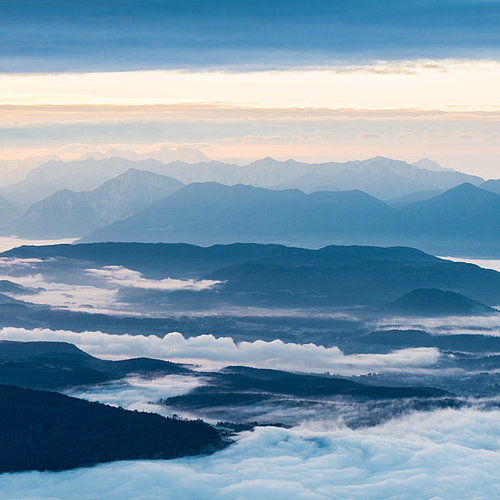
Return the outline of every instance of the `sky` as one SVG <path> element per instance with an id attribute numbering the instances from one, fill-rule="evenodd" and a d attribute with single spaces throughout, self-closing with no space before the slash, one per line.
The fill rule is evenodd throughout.
<path id="1" fill-rule="evenodd" d="M 316 161 L 359 159 L 380 155 L 412 161 L 426 156 L 448 167 L 491 178 L 500 178 L 500 0 L 373 0 L 252 1 L 148 0 L 65 2 L 58 0 L 0 0 L 2 19 L 0 27 L 0 159 L 17 161 L 30 156 L 58 155 L 66 160 L 97 151 L 128 149 L 144 152 L 161 147 L 192 147 L 212 158 L 242 162 L 268 156 Z"/>

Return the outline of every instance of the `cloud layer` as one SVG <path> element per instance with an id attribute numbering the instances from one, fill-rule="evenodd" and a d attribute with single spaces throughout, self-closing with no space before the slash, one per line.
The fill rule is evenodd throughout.
<path id="1" fill-rule="evenodd" d="M 269 499 L 305 499 L 324 500 L 351 498 L 408 499 L 419 498 L 451 499 L 462 498 L 496 498 L 500 484 L 498 469 L 500 465 L 500 412 L 483 412 L 467 409 L 462 411 L 450 410 L 418 414 L 374 428 L 353 430 L 335 426 L 305 426 L 293 429 L 257 428 L 253 433 L 244 433 L 233 446 L 211 456 L 154 462 L 139 461 L 121 462 L 60 473 L 29 473 L 7 474 L 0 476 L 0 499 L 60 499 L 87 500 L 104 497 L 108 500 L 137 499 L 214 499 L 223 500 L 264 498 Z"/>
<path id="2" fill-rule="evenodd" d="M 19 72 L 39 72 L 111 69 L 213 67 L 248 68 L 313 66 L 341 60 L 375 60 L 386 59 L 471 56 L 480 57 L 498 53 L 500 10 L 498 2 L 489 0 L 422 0 L 418 2 L 391 0 L 368 2 L 361 0 L 311 0 L 307 2 L 296 0 L 275 0 L 271 6 L 264 0 L 232 2 L 217 0 L 208 3 L 202 0 L 176 0 L 165 2 L 154 0 L 128 0 L 125 7 L 115 0 L 72 2 L 53 0 L 41 3 L 37 0 L 19 0 L 11 3 L 2 12 L 2 29 L 0 33 L 0 71 Z"/>
<path id="3" fill-rule="evenodd" d="M 431 334 L 438 335 L 454 335 L 458 334 L 500 336 L 500 314 L 495 315 L 481 316 L 447 316 L 431 318 L 421 317 L 390 317 L 375 321 L 370 325 L 374 328 L 380 330 L 423 330 Z"/>
<path id="4" fill-rule="evenodd" d="M 180 333 L 175 332 L 166 334 L 163 338 L 152 335 L 112 335 L 100 332 L 88 332 L 78 333 L 61 330 L 38 329 L 30 330 L 8 327 L 0 330 L 0 339 L 26 341 L 30 340 L 63 341 L 72 343 L 89 353 L 104 358 L 124 358 L 142 356 L 184 362 L 198 363 L 208 367 L 218 367 L 237 364 L 257 367 L 321 373 L 328 372 L 339 374 L 362 374 L 378 372 L 416 371 L 433 367 L 442 356 L 437 348 L 412 348 L 396 350 L 386 354 L 360 354 L 346 355 L 337 347 L 328 348 L 312 344 L 285 343 L 281 340 L 245 342 L 235 343 L 232 338 L 207 335 L 186 338 Z"/>

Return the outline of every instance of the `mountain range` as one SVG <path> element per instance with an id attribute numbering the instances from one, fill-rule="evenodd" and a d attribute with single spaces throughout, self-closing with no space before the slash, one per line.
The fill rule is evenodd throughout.
<path id="1" fill-rule="evenodd" d="M 160 311 L 193 310 L 201 309 L 255 306 L 273 308 L 321 307 L 334 308 L 341 306 L 378 305 L 395 300 L 416 288 L 434 288 L 455 292 L 488 305 L 500 304 L 500 273 L 469 264 L 444 260 L 414 249 L 405 247 L 329 246 L 316 250 L 278 245 L 237 244 L 202 247 L 183 244 L 117 243 L 93 243 L 87 244 L 36 246 L 24 246 L 2 253 L 2 258 L 41 259 L 40 269 L 33 263 L 29 273 L 42 272 L 50 279 L 64 272 L 74 280 L 86 269 L 119 266 L 138 272 L 149 279 L 158 280 L 169 277 L 179 279 L 213 280 L 219 282 L 218 286 L 202 291 L 171 291 L 134 288 L 132 284 L 126 285 L 119 298 L 132 305 L 136 313 L 144 303 L 157 304 Z M 8 305 L 9 322 L 15 317 Z"/>
<path id="2" fill-rule="evenodd" d="M 130 169 L 116 177 L 105 182 L 97 188 L 91 191 L 76 192 L 67 189 L 59 191 L 34 204 L 19 218 L 6 227 L 8 232 L 21 236 L 40 238 L 47 238 L 70 237 L 84 234 L 140 211 L 183 186 L 179 181 L 168 177 L 141 170 Z"/>
<path id="3" fill-rule="evenodd" d="M 435 254 L 496 256 L 500 247 L 500 196 L 470 184 L 465 183 L 427 200 L 414 202 L 398 210 L 358 190 L 334 192 L 325 191 L 306 194 L 297 190 L 276 191 L 242 185 L 228 186 L 215 183 L 193 183 L 160 200 L 144 210 L 87 235 L 81 241 L 121 241 L 184 242 L 201 245 L 240 242 L 279 243 L 310 247 L 319 247 L 330 244 L 351 244 L 402 245 L 417 247 Z"/>
<path id="4" fill-rule="evenodd" d="M 306 164 L 291 160 L 281 162 L 268 158 L 243 166 L 214 162 L 191 164 L 176 161 L 166 164 L 153 159 L 136 161 L 114 158 L 98 160 L 91 158 L 75 162 L 48 162 L 31 171 L 23 182 L 0 189 L 5 197 L 0 199 L 2 234 L 30 238 L 59 238 L 82 237 L 82 241 L 117 241 L 184 242 L 203 245 L 238 242 L 280 243 L 310 247 L 319 247 L 330 244 L 406 245 L 418 247 L 433 253 L 451 255 L 498 256 L 500 197 L 497 181 L 489 181 L 443 168 L 426 158 L 414 164 L 378 157 L 369 160 L 340 163 Z M 61 186 L 66 186 L 35 202 L 19 217 L 19 208 L 25 202 Z M 223 185 L 210 179 L 224 179 Z"/>
<path id="5" fill-rule="evenodd" d="M 20 211 L 10 202 L 4 198 L 5 197 L 0 196 L 0 226 L 9 223 L 13 220 L 20 215 Z"/>
<path id="6" fill-rule="evenodd" d="M 178 160 L 164 163 L 156 159 L 134 156 L 135 160 L 118 157 L 96 159 L 92 157 L 80 160 L 64 162 L 55 160 L 49 161 L 29 171 L 25 180 L 0 188 L 0 195 L 23 209 L 60 190 L 87 191 L 95 189 L 104 182 L 130 169 L 144 170 L 172 177 L 185 184 L 196 182 L 217 182 L 229 185 L 243 184 L 272 189 L 297 189 L 307 192 L 322 190 L 336 191 L 358 189 L 383 200 L 395 198 L 421 191 L 445 190 L 465 182 L 478 185 L 485 181 L 481 178 L 442 168 L 434 162 L 425 159 L 414 164 L 382 157 L 347 162 L 307 163 L 294 160 L 278 161 L 268 157 L 243 166 L 216 161 L 205 161 L 190 163 Z"/>

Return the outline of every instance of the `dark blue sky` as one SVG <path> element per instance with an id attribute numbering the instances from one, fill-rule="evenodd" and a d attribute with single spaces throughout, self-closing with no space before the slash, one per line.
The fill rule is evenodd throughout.
<path id="1" fill-rule="evenodd" d="M 500 0 L 305 0 L 215 0 L 211 1 L 191 0 L 0 0 L 0 72 L 88 71 L 130 69 L 175 68 L 208 68 L 245 69 L 302 67 L 343 63 L 364 63 L 379 59 L 392 60 L 423 58 L 498 58 L 500 51 Z"/>

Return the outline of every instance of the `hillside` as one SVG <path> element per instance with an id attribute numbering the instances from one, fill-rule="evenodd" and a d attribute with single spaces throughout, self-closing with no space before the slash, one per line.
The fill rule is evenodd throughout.
<path id="1" fill-rule="evenodd" d="M 467 183 L 464 183 L 428 200 L 416 202 L 408 206 L 401 211 L 401 217 L 407 231 L 421 232 L 426 235 L 439 236 L 482 236 L 498 238 L 500 225 L 500 196 Z"/>
<path id="2" fill-rule="evenodd" d="M 101 383 L 119 379 L 131 374 L 150 376 L 160 376 L 190 373 L 188 369 L 180 365 L 158 360 L 139 358 L 116 361 L 108 361 L 91 356 L 73 345 L 65 343 L 47 342 L 18 342 L 0 341 L 0 384 L 9 384 L 36 389 L 57 390 L 75 386 Z"/>
<path id="3" fill-rule="evenodd" d="M 457 293 L 435 289 L 416 289 L 404 295 L 385 308 L 394 313 L 417 315 L 428 317 L 430 316 L 449 315 L 470 315 L 493 314 L 498 311 L 481 303 Z"/>
<path id="4" fill-rule="evenodd" d="M 135 215 L 99 229 L 84 237 L 81 241 L 113 241 L 182 242 L 200 245 L 224 244 L 238 242 L 278 243 L 308 247 L 319 247 L 331 244 L 396 245 L 413 246 L 435 254 L 490 256 L 497 256 L 500 246 L 500 196 L 466 183 L 424 200 L 406 204 L 400 209 L 393 208 L 361 191 L 315 192 L 308 195 L 298 190 L 271 190 L 242 185 L 230 186 L 214 183 L 195 183 L 187 186 Z"/>
<path id="5" fill-rule="evenodd" d="M 288 243 L 338 241 L 348 237 L 357 235 L 361 232 L 373 235 L 393 216 L 393 210 L 382 202 L 360 191 L 332 192 L 318 192 L 308 195 L 298 190 L 280 190 L 276 191 L 244 185 L 228 186 L 216 183 L 194 183 L 159 201 L 147 209 L 128 218 L 98 230 L 82 239 L 82 241 L 118 241 L 181 242 L 206 245 L 217 243 L 256 242 Z"/>
<path id="6" fill-rule="evenodd" d="M 86 401 L 51 392 L 26 389 L 8 385 L 0 385 L 0 473 L 30 470 L 61 470 L 118 460 L 147 459 L 167 459 L 213 451 L 222 446 L 223 442 L 215 429 L 200 421 L 186 421 L 169 419 L 156 414 L 137 412 Z"/>
<path id="7" fill-rule="evenodd" d="M 479 185 L 479 187 L 482 189 L 493 192 L 494 193 L 500 195 L 500 179 L 491 179 Z"/>
<path id="8" fill-rule="evenodd" d="M 0 196 L 0 228 L 4 227 L 19 215 L 19 210 L 10 202 L 4 198 L 5 197 Z"/>
<path id="9" fill-rule="evenodd" d="M 133 304 L 158 303 L 160 308 L 167 300 L 170 309 L 176 306 L 198 308 L 233 305 L 258 305 L 268 307 L 304 307 L 321 306 L 336 307 L 350 304 L 365 305 L 392 301 L 416 288 L 436 288 L 453 291 L 490 305 L 500 304 L 500 273 L 473 265 L 439 259 L 416 249 L 401 247 L 341 246 L 329 246 L 316 250 L 285 246 L 248 244 L 218 245 L 206 248 L 182 244 L 97 243 L 91 244 L 21 247 L 1 254 L 6 257 L 53 259 L 40 264 L 42 271 L 58 277 L 62 267 L 74 281 L 81 271 L 90 267 L 121 266 L 140 272 L 149 279 L 178 278 L 210 279 L 222 282 L 216 287 L 202 292 L 147 290 L 131 287 L 121 298 Z M 34 265 L 32 272 L 38 268 Z"/>

